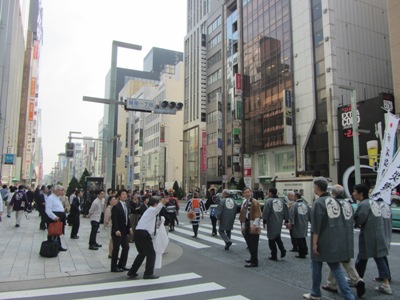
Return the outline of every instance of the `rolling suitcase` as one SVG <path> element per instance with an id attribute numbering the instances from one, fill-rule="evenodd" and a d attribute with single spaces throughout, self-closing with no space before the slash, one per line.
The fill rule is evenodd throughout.
<path id="1" fill-rule="evenodd" d="M 44 257 L 56 257 L 58 256 L 59 248 L 58 241 L 54 240 L 52 241 L 43 241 L 41 245 L 40 251 L 40 255 Z"/>

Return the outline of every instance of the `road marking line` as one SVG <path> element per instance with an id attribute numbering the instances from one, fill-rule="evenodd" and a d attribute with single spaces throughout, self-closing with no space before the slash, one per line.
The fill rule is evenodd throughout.
<path id="1" fill-rule="evenodd" d="M 83 285 L 68 286 L 68 288 L 64 287 L 37 289 L 25 290 L 6 292 L 0 293 L 0 299 L 17 299 L 33 297 L 38 297 L 69 294 L 75 293 L 88 292 L 112 289 L 117 289 L 152 285 L 162 283 L 167 283 L 200 278 L 203 276 L 193 273 L 183 273 L 185 274 L 180 274 L 160 277 L 159 279 L 151 280 L 127 280 L 115 282 L 95 284 Z"/>
<path id="2" fill-rule="evenodd" d="M 201 240 L 205 240 L 209 242 L 210 242 L 223 246 L 225 246 L 225 242 L 223 240 L 214 238 L 211 239 L 210 236 L 207 236 L 202 234 L 198 234 L 197 237 Z M 194 233 L 187 230 L 180 228 L 175 228 L 175 231 L 178 232 L 186 234 L 192 234 Z M 199 231 L 205 231 L 203 230 L 205 229 L 201 230 L 199 227 Z"/>
<path id="3" fill-rule="evenodd" d="M 231 296 L 219 298 L 214 298 L 208 300 L 250 300 L 250 299 L 240 295 L 235 295 L 237 296 Z"/>
<path id="4" fill-rule="evenodd" d="M 80 298 L 80 300 L 85 299 L 93 299 L 93 298 L 106 300 L 107 299 L 129 300 L 133 299 L 138 300 L 157 299 L 169 297 L 179 296 L 191 294 L 195 294 L 204 292 L 215 291 L 225 289 L 224 287 L 212 282 L 208 282 L 210 283 L 199 284 L 167 289 L 154 290 L 150 291 L 126 294 L 112 295 L 101 297 L 84 298 Z"/>
<path id="5" fill-rule="evenodd" d="M 211 246 L 204 244 L 185 238 L 178 235 L 172 234 L 171 233 L 168 235 L 169 239 L 176 241 L 189 246 L 196 248 L 197 249 L 208 248 Z"/>

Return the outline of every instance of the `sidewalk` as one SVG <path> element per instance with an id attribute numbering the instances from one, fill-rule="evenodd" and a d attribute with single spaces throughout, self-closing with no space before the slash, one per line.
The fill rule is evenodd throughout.
<path id="1" fill-rule="evenodd" d="M 15 228 L 15 213 L 13 213 L 9 219 L 4 211 L 0 225 L 0 282 L 5 282 L 65 277 L 110 272 L 110 265 L 111 261 L 108 257 L 108 247 L 109 239 L 102 223 L 97 236 L 97 243 L 104 245 L 96 251 L 88 250 L 88 244 L 91 227 L 89 218 L 81 218 L 81 222 L 77 240 L 69 238 L 71 227 L 67 226 L 65 231 L 65 235 L 61 237 L 62 246 L 69 251 L 59 253 L 58 257 L 54 258 L 43 258 L 39 254 L 41 242 L 47 239 L 47 231 L 43 231 L 39 229 L 40 219 L 37 211 L 27 214 L 29 219 L 23 217 L 20 228 Z M 170 242 L 167 251 L 168 253 L 163 256 L 163 265 L 167 264 L 177 259 L 182 253 L 177 246 Z M 130 267 L 137 254 L 135 244 L 131 243 L 128 260 L 127 267 Z"/>

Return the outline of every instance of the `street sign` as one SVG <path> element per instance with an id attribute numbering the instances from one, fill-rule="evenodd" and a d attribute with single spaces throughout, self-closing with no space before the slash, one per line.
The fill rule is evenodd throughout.
<path id="1" fill-rule="evenodd" d="M 154 104 L 153 100 L 140 99 L 134 98 L 127 98 L 125 106 L 125 110 L 133 111 L 152 112 L 154 108 Z"/>
<path id="2" fill-rule="evenodd" d="M 15 156 L 14 154 L 4 154 L 4 158 L 3 163 L 8 165 L 12 165 L 14 164 L 14 160 Z"/>

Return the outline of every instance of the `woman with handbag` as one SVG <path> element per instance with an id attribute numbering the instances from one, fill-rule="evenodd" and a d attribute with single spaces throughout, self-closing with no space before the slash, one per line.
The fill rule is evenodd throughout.
<path id="1" fill-rule="evenodd" d="M 243 191 L 243 196 L 246 198 L 242 205 L 240 213 L 239 219 L 241 223 L 241 230 L 244 237 L 249 250 L 251 256 L 250 260 L 246 260 L 247 265 L 244 266 L 248 268 L 254 267 L 258 267 L 258 248 L 259 238 L 261 231 L 261 216 L 262 216 L 259 202 L 256 199 L 252 198 L 252 192 L 250 188 L 246 187 Z"/>

